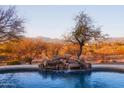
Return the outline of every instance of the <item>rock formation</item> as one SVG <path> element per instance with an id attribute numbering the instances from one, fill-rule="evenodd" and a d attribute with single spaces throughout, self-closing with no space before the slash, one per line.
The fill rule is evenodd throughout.
<path id="1" fill-rule="evenodd" d="M 39 66 L 40 69 L 49 70 L 90 70 L 91 68 L 91 64 L 89 63 L 85 63 L 85 61 L 81 59 L 73 59 L 72 60 L 71 55 L 64 55 L 66 56 L 61 57 L 63 56 L 54 56 L 51 60 L 47 58 L 45 58 Z"/>

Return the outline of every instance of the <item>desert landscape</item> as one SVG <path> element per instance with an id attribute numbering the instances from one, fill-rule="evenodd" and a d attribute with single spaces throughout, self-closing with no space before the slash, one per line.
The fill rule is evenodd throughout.
<path id="1" fill-rule="evenodd" d="M 0 78 L 0 88 L 6 87 L 8 88 L 12 87 L 13 88 L 99 88 L 124 87 L 123 76 L 124 78 L 124 50 L 123 21 L 119 18 L 124 14 L 118 10 L 115 14 L 115 9 L 119 10 L 124 8 L 124 6 L 25 6 L 0 6 Z M 103 26 L 99 25 L 94 19 L 95 18 L 101 22 Z M 85 11 L 82 9 L 84 8 L 88 9 Z M 112 78 L 116 76 L 116 80 Z M 102 11 L 99 9 L 103 9 Z M 104 17 L 102 13 L 104 13 Z"/>

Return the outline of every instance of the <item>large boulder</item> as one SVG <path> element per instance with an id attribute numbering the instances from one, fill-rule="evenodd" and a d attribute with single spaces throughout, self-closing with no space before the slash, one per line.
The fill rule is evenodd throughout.
<path id="1" fill-rule="evenodd" d="M 39 65 L 39 68 L 42 69 L 47 66 L 48 61 L 50 61 L 50 59 L 48 57 L 44 57 Z"/>
<path id="2" fill-rule="evenodd" d="M 64 57 L 67 61 L 68 60 L 73 56 L 70 54 L 65 54 Z"/>
<path id="3" fill-rule="evenodd" d="M 68 68 L 69 70 L 73 70 L 78 69 L 79 70 L 81 68 L 79 64 L 77 63 L 70 63 L 69 65 L 68 63 Z"/>

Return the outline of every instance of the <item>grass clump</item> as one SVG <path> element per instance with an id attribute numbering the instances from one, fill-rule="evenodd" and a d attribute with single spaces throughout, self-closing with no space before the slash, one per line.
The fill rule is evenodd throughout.
<path id="1" fill-rule="evenodd" d="M 15 61 L 11 61 L 7 62 L 7 65 L 17 65 L 22 64 L 17 60 L 13 60 Z"/>

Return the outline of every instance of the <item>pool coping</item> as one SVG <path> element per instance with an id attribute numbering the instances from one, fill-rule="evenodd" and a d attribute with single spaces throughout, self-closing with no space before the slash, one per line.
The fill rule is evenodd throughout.
<path id="1" fill-rule="evenodd" d="M 124 64 L 92 64 L 92 68 L 91 71 L 96 71 L 94 72 L 99 71 L 109 71 L 120 72 L 124 72 Z M 40 70 L 38 66 L 39 65 L 10 65 L 6 66 L 0 66 L 0 72 L 11 71 L 39 71 Z M 76 70 L 79 71 L 85 71 L 83 70 Z"/>
<path id="2" fill-rule="evenodd" d="M 38 65 L 10 65 L 6 66 L 0 66 L 0 73 L 4 72 L 13 71 L 38 71 L 39 70 Z"/>
<path id="3" fill-rule="evenodd" d="M 123 72 L 124 74 L 124 64 L 93 64 L 92 67 L 92 71 L 106 71 L 119 72 Z"/>

